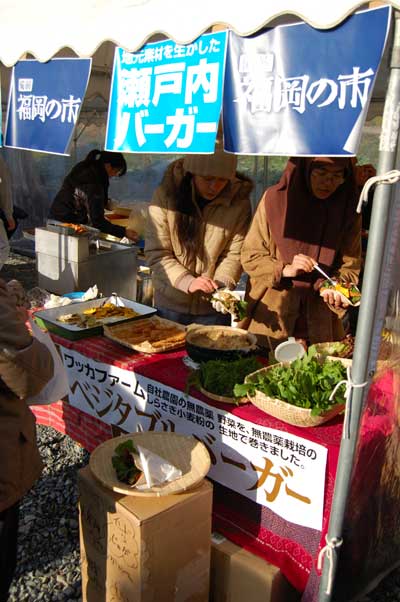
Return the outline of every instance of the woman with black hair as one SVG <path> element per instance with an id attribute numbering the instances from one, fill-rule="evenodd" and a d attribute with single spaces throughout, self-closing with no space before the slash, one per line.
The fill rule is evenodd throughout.
<path id="1" fill-rule="evenodd" d="M 344 336 L 342 320 L 349 306 L 339 293 L 330 289 L 321 289 L 323 279 L 314 267 L 317 263 L 334 280 L 357 284 L 361 265 L 361 218 L 356 212 L 358 198 L 351 159 L 346 157 L 296 157 L 290 158 L 278 184 L 267 189 L 259 203 L 241 251 L 242 265 L 249 277 L 246 296 L 248 316 L 247 321 L 248 330 L 257 335 L 260 346 L 274 347 L 292 335 L 306 344 L 341 340 Z"/>
<path id="2" fill-rule="evenodd" d="M 49 212 L 49 218 L 64 222 L 78 224 L 87 224 L 96 228 L 105 233 L 121 238 L 125 236 L 134 241 L 139 240 L 136 232 L 118 225 L 114 225 L 104 217 L 104 213 L 108 200 L 109 177 L 120 177 L 126 173 L 127 167 L 126 162 L 122 154 L 108 151 L 92 150 L 83 161 L 76 164 L 64 180 L 62 185 L 53 202 Z"/>
<path id="3" fill-rule="evenodd" d="M 251 181 L 236 172 L 236 157 L 224 152 L 219 142 L 213 155 L 189 155 L 170 164 L 165 173 L 161 184 L 155 192 L 150 206 L 145 251 L 147 262 L 153 271 L 154 301 L 160 316 L 182 323 L 223 324 L 229 323 L 230 317 L 214 311 L 210 303 L 210 295 L 220 286 L 234 288 L 242 272 L 240 261 L 241 247 L 251 219 L 251 206 L 249 198 L 252 187 Z"/>

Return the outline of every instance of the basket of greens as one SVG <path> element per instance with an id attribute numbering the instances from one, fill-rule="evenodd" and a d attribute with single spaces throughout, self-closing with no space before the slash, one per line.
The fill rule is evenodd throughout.
<path id="1" fill-rule="evenodd" d="M 339 382 L 346 379 L 346 367 L 351 364 L 351 360 L 339 358 L 325 358 L 318 355 L 315 348 L 311 348 L 304 356 L 287 365 L 281 363 L 261 369 L 245 377 L 243 385 L 236 385 L 233 392 L 238 396 L 247 395 L 249 400 L 261 410 L 283 421 L 296 426 L 305 427 L 317 426 L 328 421 L 341 412 L 345 406 L 345 385 L 338 387 L 333 400 L 329 400 L 332 391 Z"/>
<path id="2" fill-rule="evenodd" d="M 188 378 L 187 385 L 188 391 L 192 385 L 208 397 L 218 402 L 239 404 L 248 402 L 246 395 L 237 397 L 234 394 L 234 388 L 237 383 L 242 384 L 246 376 L 260 369 L 263 365 L 256 357 L 250 356 L 228 361 L 222 360 L 211 360 L 200 364 L 200 368 L 192 372 Z"/>

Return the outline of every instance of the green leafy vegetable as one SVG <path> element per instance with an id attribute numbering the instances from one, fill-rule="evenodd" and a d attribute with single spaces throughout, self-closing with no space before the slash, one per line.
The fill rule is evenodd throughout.
<path id="1" fill-rule="evenodd" d="M 132 454 L 137 452 L 136 448 L 132 440 L 130 439 L 118 445 L 114 450 L 115 454 L 112 458 L 112 464 L 116 472 L 118 480 L 131 485 L 135 484 L 142 472 L 137 468 Z"/>
<path id="2" fill-rule="evenodd" d="M 247 308 L 248 304 L 247 302 L 243 300 L 239 300 L 236 306 L 236 320 L 239 321 L 243 320 L 246 317 L 247 313 Z"/>
<path id="3" fill-rule="evenodd" d="M 263 373 L 254 376 L 254 382 L 249 382 L 242 385 L 238 384 L 234 388 L 234 394 L 239 397 L 248 394 L 254 397 L 256 389 L 272 398 L 277 398 L 299 407 L 311 409 L 311 415 L 318 415 L 328 410 L 334 405 L 340 403 L 345 404 L 345 386 L 340 386 L 331 402 L 329 398 L 335 386 L 342 380 L 346 380 L 346 369 L 340 361 L 321 361 L 316 355 L 316 349 L 312 346 L 304 356 L 288 365 L 280 364 Z"/>
<path id="4" fill-rule="evenodd" d="M 263 364 L 254 356 L 242 357 L 232 361 L 216 360 L 212 360 L 200 364 L 200 369 L 193 372 L 189 377 L 187 384 L 187 391 L 192 385 L 199 386 L 213 394 L 229 397 L 234 397 L 234 386 L 238 383 L 242 383 L 245 377 L 249 374 L 263 367 Z"/>

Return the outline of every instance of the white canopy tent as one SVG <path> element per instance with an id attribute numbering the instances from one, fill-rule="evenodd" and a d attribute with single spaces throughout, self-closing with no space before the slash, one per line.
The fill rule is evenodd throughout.
<path id="1" fill-rule="evenodd" d="M 247 0 L 245 4 L 237 0 L 203 0 L 200 4 L 191 0 L 70 0 L 66 4 L 52 0 L 18 0 L 0 0 L 0 61 L 3 66 L 4 82 L 7 74 L 4 70 L 22 58 L 31 57 L 44 61 L 61 54 L 84 57 L 93 56 L 93 74 L 86 99 L 101 97 L 107 102 L 114 43 L 130 51 L 138 50 L 145 42 L 168 38 L 180 43 L 188 43 L 204 32 L 217 25 L 229 27 L 242 36 L 250 35 L 265 26 L 271 26 L 299 18 L 316 28 L 327 29 L 335 26 L 356 10 L 379 4 L 375 2 L 367 4 L 354 0 L 336 0 L 330 3 L 317 0 Z M 352 382 L 360 386 L 351 393 L 352 411 L 350 422 L 350 435 L 342 441 L 329 533 L 330 544 L 341 537 L 365 388 L 361 385 L 366 381 L 371 370 L 370 349 L 376 325 L 379 321 L 377 295 L 381 283 L 380 276 L 385 254 L 386 234 L 392 200 L 392 186 L 382 185 L 377 187 L 372 217 L 363 291 L 364 302 L 360 310 L 352 372 Z M 386 102 L 382 130 L 390 133 L 390 138 L 396 142 L 389 148 L 382 148 L 377 173 L 384 173 L 394 168 L 398 138 L 400 95 L 400 60 L 392 64 L 392 75 L 388 81 L 389 62 L 385 57 L 373 97 L 382 102 L 385 98 L 388 82 L 390 102 Z M 325 560 L 319 600 L 328 602 L 332 595 L 328 587 L 330 567 L 334 579 L 335 567 Z M 400 11 L 400 0 L 385 3 Z M 399 53 L 399 34 L 394 36 L 395 51 Z"/>
<path id="2" fill-rule="evenodd" d="M 107 107 L 115 44 L 134 52 L 146 42 L 169 38 L 185 45 L 214 26 L 231 28 L 241 36 L 248 36 L 264 27 L 302 20 L 316 28 L 327 29 L 335 26 L 357 9 L 366 8 L 379 2 L 364 3 L 353 0 L 339 0 L 327 3 L 316 0 L 275 0 L 264 3 L 257 0 L 249 0 L 244 11 L 243 3 L 237 0 L 206 0 L 199 5 L 191 0 L 114 0 L 108 3 L 102 0 L 71 0 L 66 6 L 46 0 L 39 0 L 34 3 L 24 0 L 14 3 L 9 0 L 0 0 L 0 62 L 3 105 L 7 96 L 10 67 L 23 58 L 35 58 L 40 61 L 46 61 L 55 56 L 70 56 L 93 57 L 92 72 L 85 100 L 84 109 Z M 387 49 L 375 86 L 370 116 L 380 113 L 387 82 L 388 54 Z M 104 105 L 92 102 L 95 98 L 103 99 Z M 400 7 L 400 1 L 391 1 L 391 6 Z"/>
<path id="3" fill-rule="evenodd" d="M 28 52 L 40 61 L 48 60 L 64 47 L 68 47 L 81 57 L 93 56 L 98 47 L 106 40 L 112 41 L 130 51 L 134 51 L 153 38 L 162 36 L 183 44 L 190 42 L 214 25 L 225 25 L 242 36 L 250 35 L 267 25 L 275 25 L 281 16 L 294 15 L 316 28 L 325 29 L 334 27 L 358 8 L 369 5 L 356 0 L 336 0 L 332 2 L 320 2 L 316 0 L 271 0 L 267 2 L 248 0 L 244 6 L 240 0 L 203 0 L 200 5 L 192 0 L 114 0 L 110 2 L 103 0 L 71 0 L 67 3 L 39 0 L 33 3 L 28 0 L 20 0 L 17 4 L 11 0 L 2 0 L 0 4 L 1 10 L 0 35 L 1 44 L 0 61 L 7 66 L 11 66 Z M 400 3 L 393 0 L 392 5 L 399 8 Z"/>

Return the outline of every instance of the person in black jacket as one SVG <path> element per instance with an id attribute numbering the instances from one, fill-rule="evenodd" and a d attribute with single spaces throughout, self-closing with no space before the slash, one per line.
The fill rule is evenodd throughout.
<path id="1" fill-rule="evenodd" d="M 125 174 L 127 169 L 126 162 L 122 154 L 106 151 L 92 150 L 84 160 L 75 165 L 66 177 L 50 208 L 49 218 L 64 222 L 78 224 L 88 224 L 105 233 L 121 238 L 125 236 L 134 241 L 139 240 L 136 231 L 112 223 L 105 218 L 104 212 L 108 202 L 109 177 L 119 177 Z"/>

